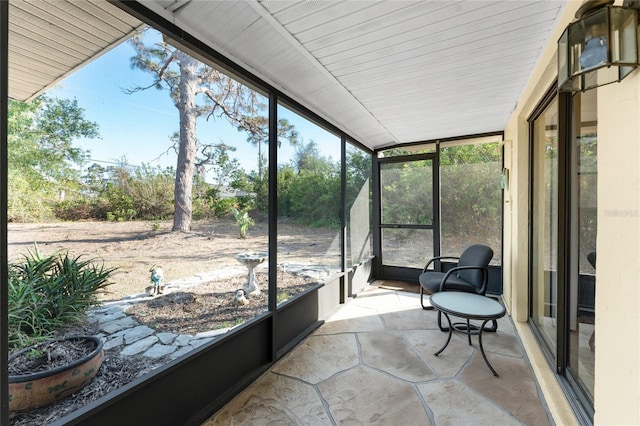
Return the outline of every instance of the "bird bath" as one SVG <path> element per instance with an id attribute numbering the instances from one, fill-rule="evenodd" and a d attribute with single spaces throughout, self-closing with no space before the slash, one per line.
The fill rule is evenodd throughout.
<path id="1" fill-rule="evenodd" d="M 268 257 L 267 253 L 261 252 L 248 252 L 238 254 L 235 256 L 237 260 L 248 268 L 248 282 L 244 286 L 244 290 L 247 295 L 256 295 L 260 294 L 260 290 L 255 272 L 255 267 L 264 262 Z"/>

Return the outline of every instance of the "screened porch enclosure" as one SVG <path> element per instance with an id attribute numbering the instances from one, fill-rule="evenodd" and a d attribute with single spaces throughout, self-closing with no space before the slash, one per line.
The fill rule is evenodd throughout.
<path id="1" fill-rule="evenodd" d="M 233 325 L 232 330 L 197 347 L 60 419 L 60 423 L 82 424 L 147 423 L 161 424 L 196 423 L 208 417 L 270 368 L 321 325 L 324 320 L 377 279 L 399 279 L 417 286 L 417 276 L 429 258 L 441 254 L 458 256 L 466 246 L 479 243 L 489 245 L 494 251 L 490 274 L 489 294 L 502 294 L 502 209 L 504 192 L 508 191 L 509 173 L 503 167 L 502 130 L 492 121 L 487 128 L 464 126 L 443 138 L 431 136 L 417 117 L 413 122 L 423 133 L 397 130 L 411 126 L 397 125 L 390 131 L 372 125 L 367 113 L 356 117 L 346 114 L 353 102 L 337 103 L 333 111 L 322 98 L 323 111 L 316 111 L 310 99 L 282 89 L 256 68 L 244 68 L 210 46 L 216 44 L 188 33 L 188 24 L 169 18 L 206 2 L 118 2 L 89 4 L 80 14 L 89 20 L 93 14 L 117 21 L 122 31 L 103 48 L 109 50 L 125 37 L 147 26 L 157 32 L 158 41 L 193 54 L 192 58 L 220 73 L 222 78 L 252 99 L 251 109 L 242 119 L 260 124 L 241 135 L 250 148 L 242 154 L 255 160 L 255 168 L 247 172 L 242 187 L 232 188 L 255 198 L 251 207 L 260 212 L 262 220 L 254 229 L 260 239 L 259 251 L 268 255 L 259 269 L 265 276 L 263 291 L 268 295 L 263 309 L 252 318 Z M 6 77 L 18 75 L 18 62 L 6 36 L 1 40 L 3 52 L 3 96 L 26 100 L 40 92 L 11 92 L 19 86 Z M 32 2 L 10 1 L 1 7 L 2 27 L 18 28 L 17 22 L 25 16 L 21 8 L 35 7 Z M 282 295 L 280 285 L 288 273 L 305 276 L 299 291 Z M 212 267 L 222 270 L 236 263 L 237 251 L 230 251 Z M 67 27 L 61 35 L 81 46 L 85 43 L 79 30 Z M 242 2 L 216 2 L 215 7 L 261 8 L 260 4 L 247 5 Z M 47 51 L 48 41 L 36 36 L 28 40 L 40 51 Z M 298 145 L 294 146 L 292 133 L 286 134 L 286 124 L 300 130 Z M 293 222 L 302 229 L 293 236 L 283 231 Z M 7 403 L 3 396 L 1 422 L 7 420 Z M 138 117 L 139 127 L 146 132 L 154 130 Z M 6 357 L 2 357 L 3 383 L 6 383 Z M 51 11 L 47 18 L 57 22 L 56 14 L 70 11 Z M 359 125 L 351 129 L 343 123 L 351 119 Z M 201 202 L 212 211 L 224 203 L 213 205 Z M 3 355 L 8 352 L 5 340 L 1 342 Z M 7 134 L 3 131 L 3 146 L 8 146 Z M 104 108 L 111 113 L 118 108 L 108 105 Z M 5 178 L 8 172 L 6 163 L 1 170 Z M 249 204 L 239 204 L 238 208 L 249 210 Z M 8 198 L 0 200 L 7 211 Z M 150 102 L 140 110 L 157 106 Z M 97 42 L 90 33 L 83 36 Z M 318 87 L 315 94 L 325 96 Z M 58 78 L 49 77 L 47 85 Z M 25 66 L 36 69 L 31 61 Z M 97 54 L 87 52 L 89 59 Z"/>
<path id="2" fill-rule="evenodd" d="M 502 134 L 477 137 L 463 137 L 426 144 L 417 144 L 380 151 L 376 154 L 374 175 L 378 178 L 375 183 L 376 217 L 376 278 L 404 280 L 417 283 L 417 277 L 432 256 L 460 256 L 466 247 L 475 244 L 490 246 L 494 253 L 490 266 L 489 294 L 498 295 L 502 294 L 502 218 L 503 192 L 508 189 L 508 171 L 503 168 Z M 445 271 L 451 266 L 452 262 L 442 262 Z"/>

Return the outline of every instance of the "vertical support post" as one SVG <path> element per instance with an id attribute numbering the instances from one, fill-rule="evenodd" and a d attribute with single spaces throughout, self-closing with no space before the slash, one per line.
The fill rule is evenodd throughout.
<path id="1" fill-rule="evenodd" d="M 382 278 L 382 256 L 381 258 L 382 246 L 381 211 L 381 196 L 380 173 L 380 164 L 377 155 L 379 154 L 375 150 L 372 156 L 372 200 L 373 204 L 372 208 L 373 214 L 373 256 L 374 254 L 373 265 L 374 277 L 378 278 Z"/>
<path id="2" fill-rule="evenodd" d="M 570 192 L 568 170 L 570 170 L 570 161 L 571 115 L 571 98 L 565 91 L 558 94 L 558 121 L 559 125 L 558 140 L 558 191 L 557 195 L 558 217 L 557 244 L 557 308 L 556 315 L 557 325 L 556 329 L 557 335 L 556 373 L 564 375 L 568 359 L 568 336 L 569 290 L 569 270 L 568 261 L 570 257 L 570 208 L 569 204 Z"/>
<path id="3" fill-rule="evenodd" d="M 341 137 L 341 199 L 340 216 L 341 228 L 340 237 L 341 259 L 341 270 L 342 274 L 340 280 L 340 292 L 339 303 L 341 304 L 345 303 L 347 290 L 346 289 L 348 277 L 346 273 L 347 267 L 347 232 L 346 228 L 347 224 L 346 205 L 347 180 L 346 161 L 346 138 L 343 133 Z"/>
<path id="4" fill-rule="evenodd" d="M 274 93 L 270 91 L 269 98 L 269 126 L 268 189 L 268 251 L 269 255 L 268 260 L 268 310 L 272 312 L 271 329 L 271 361 L 277 360 L 276 336 L 277 316 L 277 219 L 277 173 L 278 123 L 278 116 L 277 112 L 278 102 L 278 96 Z"/>
<path id="5" fill-rule="evenodd" d="M 432 161 L 432 166 L 433 208 L 434 215 L 433 220 L 433 256 L 437 257 L 441 255 L 441 203 L 440 180 L 440 159 L 441 151 L 440 142 L 436 142 L 436 154 Z M 437 266 L 441 269 L 441 264 Z M 438 265 L 441 261 L 437 261 Z"/>
<path id="6" fill-rule="evenodd" d="M 8 113 L 8 51 L 9 1 L 0 1 L 0 424 L 5 425 L 9 423 L 8 376 L 8 271 L 7 264 L 8 260 L 7 247 L 7 205 L 8 191 L 7 186 L 8 164 L 7 156 L 8 150 L 8 131 L 7 127 Z"/>

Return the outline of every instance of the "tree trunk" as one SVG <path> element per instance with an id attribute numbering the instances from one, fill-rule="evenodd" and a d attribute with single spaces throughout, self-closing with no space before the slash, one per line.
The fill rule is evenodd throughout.
<path id="1" fill-rule="evenodd" d="M 196 74 L 198 62 L 194 59 L 180 52 L 179 55 L 180 70 L 179 97 L 177 107 L 180 113 L 179 148 L 176 171 L 176 177 L 174 197 L 174 212 L 173 231 L 190 232 L 192 219 L 192 192 L 197 150 L 196 139 L 196 121 L 197 117 L 196 100 L 196 93 L 198 78 Z"/>

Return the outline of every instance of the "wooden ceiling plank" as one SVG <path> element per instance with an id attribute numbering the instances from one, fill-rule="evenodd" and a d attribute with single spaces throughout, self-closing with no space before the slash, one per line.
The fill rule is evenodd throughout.
<path id="1" fill-rule="evenodd" d="M 13 10 L 16 16 L 20 13 L 25 13 L 20 17 L 28 22 L 41 32 L 49 37 L 55 38 L 59 38 L 61 42 L 61 46 L 64 46 L 64 42 L 79 38 L 84 40 L 87 46 L 96 47 L 100 45 L 101 40 L 92 34 L 77 30 L 75 26 L 71 25 L 48 12 L 43 11 L 34 6 L 41 3 L 19 3 L 25 8 Z M 10 21 L 11 19 L 11 11 L 10 13 Z"/>
<path id="2" fill-rule="evenodd" d="M 73 2 L 74 5 L 85 12 L 88 19 L 98 18 L 108 26 L 104 28 L 111 34 L 113 34 L 109 29 L 113 29 L 120 34 L 129 34 L 140 25 L 140 21 L 139 21 L 118 8 L 110 7 L 108 9 L 104 7 L 105 1 L 87 0 L 80 2 Z"/>
<path id="3" fill-rule="evenodd" d="M 10 25 L 10 44 L 22 46 L 26 49 L 30 49 L 37 50 L 39 55 L 55 57 L 60 58 L 61 61 L 77 61 L 86 60 L 87 57 L 92 54 L 93 50 L 87 48 L 81 44 L 77 44 L 75 40 L 66 40 L 57 36 L 56 34 L 43 32 L 33 27 L 23 27 L 21 22 L 13 21 Z"/>

